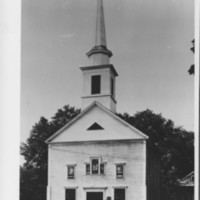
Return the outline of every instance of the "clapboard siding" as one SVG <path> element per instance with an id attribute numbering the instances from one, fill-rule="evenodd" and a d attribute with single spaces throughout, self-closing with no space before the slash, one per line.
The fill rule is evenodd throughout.
<path id="1" fill-rule="evenodd" d="M 49 177 L 48 181 L 49 195 L 49 200 L 64 200 L 64 187 L 77 187 L 77 199 L 81 200 L 85 200 L 85 188 L 106 188 L 104 192 L 104 197 L 110 196 L 113 200 L 114 188 L 117 187 L 126 187 L 126 200 L 131 200 L 135 199 L 140 200 L 146 200 L 146 178 L 145 180 L 146 172 L 146 145 L 145 141 L 139 140 L 132 141 L 123 141 L 101 142 L 70 143 L 52 144 L 49 145 Z M 85 168 L 85 162 L 89 161 L 89 157 L 100 157 L 106 162 L 105 167 L 105 175 L 86 175 Z M 116 179 L 116 166 L 115 164 L 121 162 L 126 163 L 124 167 L 125 171 L 125 175 L 124 179 Z M 75 171 L 75 179 L 71 180 L 67 179 L 67 164 L 76 164 Z"/>

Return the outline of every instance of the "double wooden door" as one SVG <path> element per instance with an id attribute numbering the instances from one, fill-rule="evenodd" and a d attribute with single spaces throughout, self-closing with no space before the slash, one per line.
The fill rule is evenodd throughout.
<path id="1" fill-rule="evenodd" d="M 103 192 L 87 192 L 87 199 L 85 200 L 103 200 Z"/>

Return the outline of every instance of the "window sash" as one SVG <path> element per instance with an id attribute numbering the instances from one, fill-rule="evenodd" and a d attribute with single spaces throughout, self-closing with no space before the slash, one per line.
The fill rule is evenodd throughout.
<path id="1" fill-rule="evenodd" d="M 86 174 L 90 174 L 90 164 L 88 163 L 86 163 Z"/>
<path id="2" fill-rule="evenodd" d="M 92 159 L 91 163 L 92 169 L 92 174 L 98 174 L 99 172 L 99 159 Z"/>
<path id="3" fill-rule="evenodd" d="M 124 178 L 124 165 L 120 164 L 119 164 L 117 165 L 116 166 L 116 177 L 119 178 Z"/>
<path id="4" fill-rule="evenodd" d="M 69 166 L 67 167 L 68 169 L 68 178 L 70 179 L 74 179 L 75 171 L 75 166 Z"/>
<path id="5" fill-rule="evenodd" d="M 100 163 L 100 174 L 104 174 L 105 168 L 104 164 L 105 165 L 104 163 Z"/>
<path id="6" fill-rule="evenodd" d="M 90 163 L 85 163 L 85 168 L 86 166 L 85 171 L 86 169 L 86 174 L 92 174 L 90 175 L 95 174 L 104 174 L 105 170 L 105 163 L 101 162 L 100 158 L 91 158 Z"/>

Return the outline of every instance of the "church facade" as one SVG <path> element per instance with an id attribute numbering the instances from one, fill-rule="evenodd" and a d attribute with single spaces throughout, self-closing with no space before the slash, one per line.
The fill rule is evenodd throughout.
<path id="1" fill-rule="evenodd" d="M 111 51 L 107 49 L 103 5 L 102 0 L 97 0 L 97 11 L 96 32 L 95 45 L 87 54 L 90 62 L 90 66 L 81 67 L 83 79 L 82 112 L 75 118 L 57 132 L 46 141 L 48 145 L 48 175 L 47 200 L 144 200 L 159 200 L 159 158 L 156 152 L 148 143 L 148 136 L 138 130 L 124 121 L 116 115 L 116 98 L 115 93 L 116 89 L 115 85 L 118 74 L 114 66 L 110 63 Z"/>

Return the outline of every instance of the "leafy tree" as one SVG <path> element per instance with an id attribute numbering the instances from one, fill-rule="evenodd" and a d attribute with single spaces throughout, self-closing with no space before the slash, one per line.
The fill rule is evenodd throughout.
<path id="1" fill-rule="evenodd" d="M 189 74 L 192 75 L 195 73 L 195 66 L 193 63 L 190 67 L 190 69 L 188 71 Z M 189 49 L 194 53 L 195 53 L 195 41 L 193 38 L 192 43 L 193 46 Z"/>
<path id="2" fill-rule="evenodd" d="M 165 199 L 168 194 L 168 198 L 173 199 L 173 196 L 176 191 L 173 189 L 176 187 L 178 178 L 181 178 L 189 173 L 194 170 L 194 148 L 193 144 L 194 140 L 194 135 L 192 132 L 188 132 L 180 127 L 175 127 L 173 122 L 171 120 L 163 118 L 161 114 L 154 114 L 151 110 L 147 110 L 137 113 L 133 116 L 128 115 L 127 113 L 123 114 L 118 114 L 120 117 L 144 133 L 149 136 L 148 142 L 153 143 L 157 148 L 161 155 L 161 180 L 162 188 L 164 192 L 165 198 L 163 197 L 160 199 Z"/>
<path id="3" fill-rule="evenodd" d="M 188 173 L 193 170 L 194 155 L 193 148 L 193 133 L 186 131 L 180 127 L 174 127 L 174 123 L 170 120 L 163 118 L 161 114 L 156 114 L 149 110 L 144 110 L 146 111 L 139 112 L 132 116 L 126 113 L 117 115 L 149 136 L 150 137 L 149 142 L 153 143 L 161 153 L 161 180 L 163 189 L 170 194 L 172 194 L 172 190 L 175 185 L 178 178 L 181 178 Z M 80 113 L 80 110 L 69 106 L 63 106 L 63 109 L 59 109 L 55 115 L 52 118 L 50 122 L 42 116 L 39 121 L 39 122 L 34 125 L 29 136 L 26 143 L 21 144 L 21 155 L 23 155 L 26 161 L 20 170 L 21 174 L 20 179 L 20 200 L 46 200 L 47 172 L 47 146 L 44 141 L 59 129 Z"/>
<path id="4" fill-rule="evenodd" d="M 25 157 L 25 162 L 23 166 L 20 170 L 21 174 L 20 179 L 20 200 L 46 200 L 47 172 L 47 161 L 48 155 L 47 146 L 45 140 L 48 138 L 77 115 L 80 113 L 80 109 L 76 109 L 68 105 L 63 107 L 63 109 L 59 109 L 56 114 L 52 117 L 52 121 L 50 123 L 45 117 L 41 117 L 38 123 L 33 126 L 29 137 L 26 142 L 21 144 L 21 155 Z"/>

